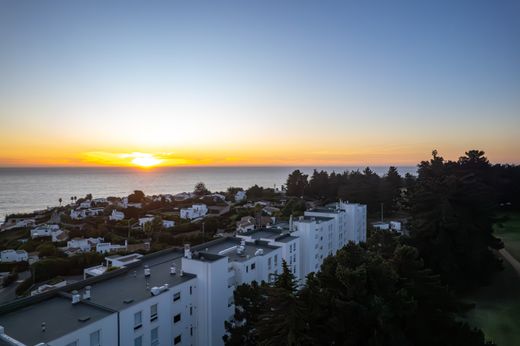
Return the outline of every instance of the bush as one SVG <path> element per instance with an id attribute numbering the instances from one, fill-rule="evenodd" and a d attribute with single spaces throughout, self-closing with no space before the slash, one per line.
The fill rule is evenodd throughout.
<path id="1" fill-rule="evenodd" d="M 25 294 L 31 287 L 33 283 L 32 277 L 29 277 L 21 283 L 18 286 L 15 291 L 16 295 L 20 296 Z"/>

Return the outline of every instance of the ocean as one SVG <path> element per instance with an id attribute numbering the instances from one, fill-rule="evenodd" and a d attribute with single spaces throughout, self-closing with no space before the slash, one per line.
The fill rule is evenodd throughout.
<path id="1" fill-rule="evenodd" d="M 312 174 L 314 167 L 165 167 L 148 169 L 91 167 L 85 168 L 0 168 L 0 223 L 9 214 L 45 209 L 46 207 L 59 205 L 58 199 L 62 197 L 64 205 L 69 202 L 71 196 L 83 197 L 90 192 L 95 197 L 126 196 L 136 189 L 144 191 L 148 195 L 169 193 L 174 194 L 185 191 L 193 191 L 194 185 L 199 182 L 204 182 L 210 191 L 224 191 L 231 186 L 247 188 L 255 184 L 265 187 L 279 187 L 286 182 L 288 174 L 297 168 L 308 174 Z M 365 169 L 363 167 L 315 167 L 320 170 L 340 172 L 347 170 Z M 401 175 L 407 173 L 416 174 L 416 166 L 397 167 Z M 378 174 L 382 175 L 387 171 L 388 167 L 379 166 L 370 168 Z"/>

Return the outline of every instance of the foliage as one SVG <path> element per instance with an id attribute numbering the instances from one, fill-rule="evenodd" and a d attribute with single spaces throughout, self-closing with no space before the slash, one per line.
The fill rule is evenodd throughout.
<path id="1" fill-rule="evenodd" d="M 202 182 L 200 182 L 195 185 L 193 193 L 197 196 L 200 197 L 211 193 L 206 187 L 206 185 Z"/>
<path id="2" fill-rule="evenodd" d="M 144 192 L 139 190 L 135 190 L 133 193 L 128 196 L 128 202 L 133 203 L 141 203 L 144 201 L 145 197 L 145 196 Z"/>
<path id="3" fill-rule="evenodd" d="M 286 186 L 286 194 L 289 196 L 302 197 L 307 192 L 309 184 L 308 181 L 308 175 L 304 174 L 299 170 L 296 170 L 289 174 L 287 179 Z"/>
<path id="4" fill-rule="evenodd" d="M 334 344 L 367 346 L 388 345 L 486 345 L 481 331 L 472 328 L 456 318 L 465 308 L 431 271 L 425 267 L 415 248 L 402 244 L 392 232 L 376 232 L 366 245 L 356 245 L 351 243 L 324 261 L 320 272 L 310 274 L 301 290 L 296 290 L 296 282 L 285 264 L 283 272 L 271 286 L 243 285 L 235 293 L 235 323 L 227 325 L 228 335 L 226 339 L 226 345 L 330 345 Z"/>
<path id="5" fill-rule="evenodd" d="M 412 218 L 410 230 L 411 244 L 417 247 L 427 266 L 440 275 L 443 281 L 460 292 L 488 282 L 493 274 L 501 268 L 500 262 L 490 249 L 500 249 L 503 245 L 500 240 L 493 236 L 494 211 L 496 210 L 495 194 L 493 189 L 486 180 L 486 173 L 491 167 L 482 152 L 470 151 L 456 162 L 446 161 L 434 151 L 431 160 L 422 162 L 419 166 L 419 176 L 410 197 L 411 213 Z"/>

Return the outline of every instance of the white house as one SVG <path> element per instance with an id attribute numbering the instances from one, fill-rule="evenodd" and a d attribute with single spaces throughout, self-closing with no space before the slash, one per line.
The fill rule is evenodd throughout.
<path id="1" fill-rule="evenodd" d="M 35 225 L 35 219 L 33 218 L 9 218 L 0 226 L 5 230 L 16 228 L 31 227 Z"/>
<path id="2" fill-rule="evenodd" d="M 79 204 L 79 208 L 82 209 L 86 209 L 91 208 L 92 204 L 92 201 L 90 200 L 86 200 L 84 201 Z"/>
<path id="3" fill-rule="evenodd" d="M 118 211 L 114 209 L 109 217 L 110 220 L 115 221 L 120 221 L 124 219 L 125 217 L 125 216 L 124 212 Z"/>
<path id="4" fill-rule="evenodd" d="M 60 230 L 60 229 L 59 225 L 53 224 L 42 224 L 31 230 L 31 238 L 34 238 L 52 236 L 52 233 L 54 233 Z"/>
<path id="5" fill-rule="evenodd" d="M 19 250 L 7 249 L 9 250 L 4 250 L 0 252 L 0 262 L 17 262 L 28 261 L 28 253 L 24 250 Z"/>
<path id="6" fill-rule="evenodd" d="M 235 201 L 236 202 L 238 203 L 244 201 L 247 197 L 246 192 L 242 190 L 238 190 L 240 191 L 237 191 L 234 197 Z"/>
<path id="7" fill-rule="evenodd" d="M 163 227 L 166 229 L 173 228 L 175 225 L 175 221 L 169 220 L 162 220 Z"/>
<path id="8" fill-rule="evenodd" d="M 180 217 L 183 219 L 190 219 L 188 220 L 199 218 L 204 216 L 208 213 L 208 209 L 206 205 L 204 204 L 193 204 L 192 207 L 188 208 L 181 208 L 180 213 Z"/>
<path id="9" fill-rule="evenodd" d="M 152 223 L 154 219 L 154 216 L 152 215 L 147 215 L 143 217 L 138 219 L 138 222 L 140 227 L 144 227 L 146 223 Z"/>
<path id="10" fill-rule="evenodd" d="M 119 251 L 127 250 L 128 244 L 126 239 L 124 245 L 113 244 L 109 242 L 107 243 L 100 243 L 96 244 L 96 252 L 101 253 L 107 253 Z"/>
<path id="11" fill-rule="evenodd" d="M 70 216 L 72 219 L 79 220 L 89 217 L 94 216 L 100 215 L 104 212 L 104 208 L 92 208 L 84 209 L 78 208 L 80 209 L 71 210 Z"/>
<path id="12" fill-rule="evenodd" d="M 250 231 L 255 229 L 256 225 L 256 220 L 254 217 L 250 216 L 245 216 L 240 219 L 241 220 L 236 222 L 236 228 L 237 232 L 242 233 Z"/>
<path id="13" fill-rule="evenodd" d="M 72 239 L 67 242 L 67 249 L 79 249 L 84 252 L 88 252 L 92 250 L 92 247 L 104 241 L 104 239 L 100 237 L 98 238 L 74 238 Z"/>

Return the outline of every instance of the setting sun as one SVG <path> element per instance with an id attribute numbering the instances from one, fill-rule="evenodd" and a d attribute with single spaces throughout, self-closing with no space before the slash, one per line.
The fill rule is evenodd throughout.
<path id="1" fill-rule="evenodd" d="M 154 157 L 150 154 L 146 154 L 146 155 L 134 158 L 132 161 L 132 163 L 138 166 L 143 167 L 150 167 L 155 166 L 161 163 L 163 161 Z"/>

